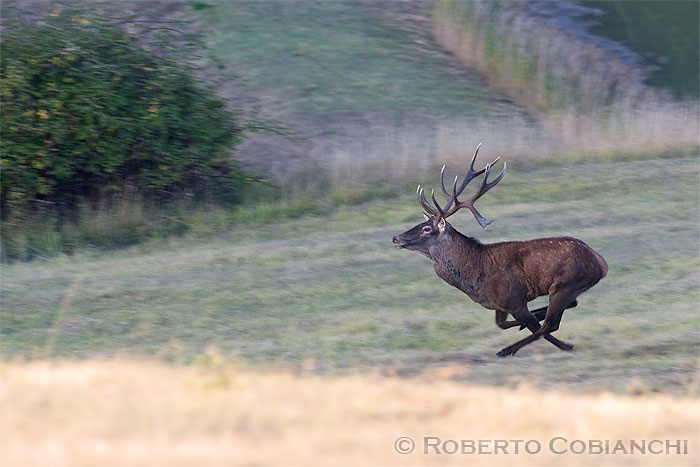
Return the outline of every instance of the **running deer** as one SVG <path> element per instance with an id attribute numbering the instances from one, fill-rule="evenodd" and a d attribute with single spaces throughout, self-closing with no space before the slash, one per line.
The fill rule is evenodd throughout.
<path id="1" fill-rule="evenodd" d="M 432 192 L 432 205 L 427 201 L 424 191 L 419 185 L 417 191 L 418 200 L 425 211 L 425 221 L 392 239 L 394 246 L 419 252 L 430 259 L 438 276 L 467 295 L 485 308 L 495 310 L 496 324 L 502 329 L 518 326 L 529 329 L 533 334 L 497 352 L 499 357 L 513 355 L 524 346 L 542 337 L 562 350 L 571 350 L 574 346 L 551 336 L 559 327 L 564 310 L 577 306 L 576 298 L 604 278 L 609 267 L 603 257 L 580 240 L 569 237 L 557 237 L 484 244 L 457 231 L 445 220 L 462 208 L 467 208 L 484 229 L 491 223 L 476 210 L 473 204 L 505 176 L 506 164 L 495 179 L 488 181 L 491 168 L 500 158 L 478 171 L 474 171 L 474 165 L 481 143 L 476 149 L 467 173 L 459 186 L 456 176 L 451 193 L 445 187 L 443 166 L 440 178 L 446 203 L 442 208 Z M 472 180 L 484 173 L 484 177 L 477 192 L 465 202 L 457 198 Z M 542 295 L 549 295 L 549 306 L 533 310 L 528 310 L 527 303 Z M 515 320 L 507 319 L 510 313 Z"/>

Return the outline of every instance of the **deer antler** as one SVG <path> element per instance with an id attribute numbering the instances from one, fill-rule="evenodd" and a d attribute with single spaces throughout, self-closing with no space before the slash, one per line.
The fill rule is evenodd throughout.
<path id="1" fill-rule="evenodd" d="M 442 215 L 435 207 L 431 206 L 427 200 L 426 200 L 423 188 L 418 184 L 417 191 L 417 196 L 420 203 L 427 213 L 434 217 L 438 217 Z"/>
<path id="2" fill-rule="evenodd" d="M 447 200 L 446 206 L 441 207 L 435 198 L 434 189 L 432 193 L 432 199 L 434 207 L 429 204 L 425 197 L 423 189 L 419 186 L 417 191 L 418 199 L 423 208 L 434 217 L 445 219 L 453 214 L 462 208 L 466 208 L 470 210 L 480 225 L 484 228 L 488 226 L 492 221 L 485 218 L 476 210 L 473 203 L 481 197 L 501 180 L 505 174 L 507 167 L 506 162 L 501 172 L 493 181 L 488 182 L 488 177 L 492 166 L 500 160 L 500 157 L 495 159 L 492 163 L 488 164 L 482 169 L 478 171 L 474 171 L 474 165 L 481 143 L 477 147 L 471 161 L 469 169 L 458 189 L 457 187 L 458 177 L 455 177 L 451 193 L 445 188 L 444 177 L 445 165 L 441 171 L 441 184 L 442 190 Z M 480 187 L 474 195 L 468 200 L 463 202 L 458 200 L 458 196 L 460 196 L 470 181 L 481 174 L 485 174 L 484 178 Z"/>

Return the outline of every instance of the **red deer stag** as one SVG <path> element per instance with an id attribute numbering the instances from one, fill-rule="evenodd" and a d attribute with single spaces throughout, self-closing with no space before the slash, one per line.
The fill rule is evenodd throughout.
<path id="1" fill-rule="evenodd" d="M 502 179 L 506 171 L 505 162 L 501 173 L 492 181 L 488 181 L 490 169 L 500 158 L 477 172 L 473 168 L 481 143 L 476 149 L 469 169 L 458 189 L 458 177 L 455 178 L 451 193 L 445 188 L 443 167 L 441 174 L 442 190 L 447 200 L 444 208 L 437 202 L 433 191 L 432 196 L 433 206 L 427 201 L 423 190 L 419 185 L 417 191 L 418 200 L 426 212 L 424 222 L 393 238 L 393 246 L 416 251 L 430 258 L 438 276 L 486 308 L 494 310 L 496 323 L 502 329 L 518 326 L 529 329 L 533 334 L 497 352 L 499 357 L 513 355 L 524 346 L 542 337 L 562 350 L 571 350 L 573 346 L 551 336 L 559 327 L 564 310 L 577 306 L 576 297 L 595 285 L 606 275 L 608 267 L 604 258 L 580 240 L 569 237 L 558 237 L 485 244 L 456 230 L 445 220 L 462 208 L 469 209 L 483 229 L 491 223 L 476 210 L 474 203 Z M 483 173 L 484 178 L 477 192 L 467 201 L 457 200 L 470 181 Z M 549 295 L 549 306 L 530 311 L 527 306 L 528 302 L 542 295 Z M 509 313 L 516 320 L 507 320 Z"/>

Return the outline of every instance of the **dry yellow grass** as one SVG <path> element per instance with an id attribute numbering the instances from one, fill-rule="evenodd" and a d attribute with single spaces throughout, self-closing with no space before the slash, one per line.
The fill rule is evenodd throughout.
<path id="1" fill-rule="evenodd" d="M 480 157 L 487 159 L 502 155 L 510 160 L 521 159 L 528 161 L 563 160 L 608 160 L 626 155 L 655 155 L 698 151 L 698 107 L 694 104 L 658 104 L 633 110 L 595 114 L 591 113 L 585 116 L 564 112 L 553 112 L 543 117 L 540 125 L 534 125 L 518 118 L 496 120 L 484 118 L 476 122 L 454 120 L 436 122 L 433 126 L 409 125 L 399 128 L 384 127 L 384 135 L 367 140 L 358 129 L 353 142 L 327 140 L 320 146 L 324 149 L 309 153 L 317 167 L 323 167 L 330 175 L 333 182 L 341 185 L 349 182 L 382 180 L 401 183 L 408 179 L 421 177 L 445 164 L 451 167 L 461 167 L 479 142 L 485 143 Z"/>
<path id="2" fill-rule="evenodd" d="M 325 377 L 245 370 L 213 358 L 208 367 L 171 367 L 156 363 L 134 360 L 0 362 L 0 466 L 217 465 L 427 465 L 442 464 L 503 465 L 516 463 L 522 465 L 698 465 L 700 458 L 698 435 L 700 428 L 700 401 L 659 395 L 637 397 L 603 394 L 589 395 L 539 391 L 529 388 L 512 389 L 463 385 L 449 380 L 449 376 L 469 370 L 457 365 L 412 379 L 372 375 Z M 574 440 L 687 440 L 688 454 L 589 455 L 553 454 L 548 447 L 553 436 Z M 514 443 L 509 443 L 510 454 L 478 455 L 423 453 L 423 437 L 427 436 L 448 440 L 535 440 L 541 444 L 540 453 L 513 455 Z M 395 439 L 406 435 L 416 440 L 416 451 L 403 456 L 394 451 Z M 554 448 L 563 449 L 570 445 L 558 439 Z M 449 441 L 442 449 L 452 450 Z"/>

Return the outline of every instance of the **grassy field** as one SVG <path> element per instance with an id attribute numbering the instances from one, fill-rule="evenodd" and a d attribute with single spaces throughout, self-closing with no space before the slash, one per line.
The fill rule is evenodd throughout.
<path id="1" fill-rule="evenodd" d="M 409 186 L 401 196 L 336 209 L 327 215 L 277 221 L 266 216 L 211 239 L 186 239 L 148 244 L 112 253 L 85 253 L 46 261 L 2 266 L 1 354 L 3 358 L 145 356 L 178 363 L 192 362 L 211 345 L 227 356 L 252 365 L 297 368 L 310 365 L 317 373 L 374 370 L 408 375 L 457 362 L 466 365 L 457 380 L 505 385 L 528 381 L 538 386 L 567 388 L 571 390 L 608 389 L 618 392 L 661 391 L 681 394 L 696 393 L 699 358 L 698 302 L 699 298 L 697 157 L 692 155 L 666 159 L 529 166 L 515 163 L 502 183 L 481 202 L 481 211 L 496 222 L 485 232 L 467 215 L 457 215 L 454 226 L 487 242 L 566 234 L 580 238 L 604 255 L 611 268 L 607 278 L 581 297 L 579 307 L 566 313 L 558 336 L 577 345 L 573 353 L 563 353 L 544 341 L 532 344 L 510 359 L 496 359 L 495 352 L 523 336 L 514 330 L 500 331 L 493 322 L 493 313 L 479 307 L 436 277 L 429 262 L 419 255 L 392 249 L 390 238 L 420 221 L 420 210 Z M 437 184 L 437 171 L 422 183 Z"/>
<path id="2" fill-rule="evenodd" d="M 204 34 L 210 52 L 224 67 L 219 71 L 221 80 L 231 85 L 220 90 L 236 101 L 246 96 L 250 100 L 257 98 L 261 110 L 286 123 L 301 122 L 320 126 L 324 132 L 343 132 L 349 120 L 375 116 L 388 120 L 403 121 L 428 116 L 432 118 L 465 116 L 482 117 L 519 114 L 521 109 L 503 102 L 502 96 L 488 89 L 475 71 L 456 66 L 449 56 L 430 42 L 426 2 L 353 2 L 267 1 L 263 2 L 211 2 L 211 7 L 190 13 Z"/>
<path id="3" fill-rule="evenodd" d="M 376 161 L 378 165 L 392 158 L 432 160 L 436 154 L 446 152 L 440 146 L 440 125 L 458 123 L 471 148 L 479 142 L 475 127 L 494 119 L 504 119 L 523 125 L 530 119 L 512 101 L 485 85 L 476 69 L 465 67 L 435 44 L 430 27 L 430 1 L 408 2 L 325 2 L 295 1 L 233 2 L 211 1 L 208 7 L 181 12 L 181 17 L 192 22 L 201 33 L 209 54 L 221 66 L 206 73 L 216 84 L 217 92 L 235 107 L 247 114 L 271 120 L 288 129 L 294 138 L 288 139 L 265 132 L 251 135 L 236 154 L 245 164 L 279 179 L 308 165 L 332 171 L 360 161 Z"/>
<path id="4" fill-rule="evenodd" d="M 459 384 L 445 379 L 459 367 L 408 379 L 373 375 L 322 377 L 278 371 L 255 372 L 231 365 L 210 353 L 209 365 L 183 368 L 130 360 L 0 363 L 0 463 L 4 466 L 119 466 L 186 465 L 209 466 L 234 465 L 514 465 L 697 465 L 700 460 L 699 432 L 700 401 L 657 394 L 640 397 L 612 395 L 608 393 L 577 395 L 520 387 L 516 390 Z M 666 441 L 679 446 L 663 454 L 596 454 L 585 448 L 590 440 L 609 440 L 610 453 L 619 439 L 628 450 L 632 441 L 649 443 L 657 451 Z M 447 454 L 459 440 L 486 440 L 481 454 Z M 411 437 L 415 442 L 415 451 L 399 455 L 394 446 L 398 437 Z M 505 452 L 494 453 L 493 440 L 510 440 Z M 424 451 L 424 437 L 439 438 L 438 447 Z M 520 455 L 515 454 L 516 440 L 526 440 L 532 454 L 524 453 L 524 443 L 519 444 Z"/>

